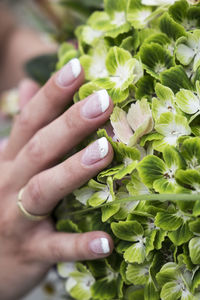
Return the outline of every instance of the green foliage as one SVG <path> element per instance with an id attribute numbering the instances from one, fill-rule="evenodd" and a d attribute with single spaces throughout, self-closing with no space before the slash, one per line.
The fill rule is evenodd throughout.
<path id="1" fill-rule="evenodd" d="M 70 210 L 80 209 L 71 215 L 71 219 L 64 220 L 58 215 L 57 228 L 62 231 L 75 232 L 82 232 L 94 230 L 105 230 L 112 235 L 115 245 L 115 250 L 109 258 L 94 262 L 88 261 L 81 264 L 59 265 L 58 270 L 62 277 L 67 278 L 66 289 L 74 299 L 85 299 L 164 300 L 200 300 L 200 144 L 200 128 L 199 124 L 200 102 L 200 4 L 193 5 L 184 0 L 176 1 L 148 0 L 104 0 L 104 9 L 94 12 L 83 26 L 79 27 L 76 31 L 79 47 L 78 51 L 66 42 L 61 45 L 58 57 L 57 70 L 74 57 L 79 57 L 85 71 L 86 81 L 77 94 L 74 101 L 78 101 L 99 90 L 106 89 L 114 101 L 115 107 L 108 124 L 98 131 L 98 136 L 107 138 L 114 150 L 114 159 L 109 167 L 74 193 L 76 200 L 69 205 Z M 96 1 L 87 1 L 88 5 L 96 5 Z M 63 1 L 69 5 L 73 1 Z M 74 1 L 75 6 L 79 1 Z"/>

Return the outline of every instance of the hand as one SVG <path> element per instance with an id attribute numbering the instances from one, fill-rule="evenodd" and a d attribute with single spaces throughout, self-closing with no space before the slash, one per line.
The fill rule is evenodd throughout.
<path id="1" fill-rule="evenodd" d="M 51 78 L 48 83 L 29 100 L 31 93 L 25 93 L 23 103 L 27 103 L 17 117 L 8 143 L 0 158 L 0 250 L 0 300 L 17 300 L 38 284 L 52 265 L 59 261 L 69 261 L 101 258 L 110 254 L 113 248 L 112 238 L 104 232 L 92 232 L 81 234 L 56 233 L 51 218 L 38 222 L 30 221 L 21 213 L 17 205 L 17 199 L 20 188 L 24 187 L 22 198 L 23 207 L 30 213 L 34 215 L 42 215 L 50 213 L 61 198 L 68 194 L 86 182 L 104 168 L 112 161 L 113 151 L 106 139 L 100 139 L 61 163 L 55 164 L 60 159 L 89 134 L 105 123 L 114 108 L 112 102 L 105 91 L 101 91 L 74 105 L 63 113 L 75 93 L 83 82 L 84 78 L 83 71 L 78 60 L 74 59 Z"/>

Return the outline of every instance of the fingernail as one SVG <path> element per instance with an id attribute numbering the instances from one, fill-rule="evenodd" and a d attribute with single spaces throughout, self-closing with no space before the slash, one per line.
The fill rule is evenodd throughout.
<path id="1" fill-rule="evenodd" d="M 108 239 L 104 238 L 97 238 L 99 239 L 95 239 L 90 242 L 90 247 L 92 251 L 96 254 L 108 254 L 110 252 L 110 248 Z"/>
<path id="2" fill-rule="evenodd" d="M 97 117 L 103 113 L 108 109 L 110 103 L 109 98 L 109 96 L 106 90 L 100 90 L 93 94 L 94 95 L 89 96 L 87 101 L 82 108 L 82 115 L 86 118 L 91 119 Z"/>
<path id="3" fill-rule="evenodd" d="M 80 75 L 81 71 L 81 66 L 79 60 L 76 58 L 74 58 L 67 64 L 62 68 L 58 74 L 57 81 L 60 86 L 65 87 L 66 87 L 72 84 L 76 78 Z"/>
<path id="4" fill-rule="evenodd" d="M 103 137 L 87 147 L 83 155 L 82 160 L 83 164 L 87 165 L 91 165 L 97 162 L 105 157 L 108 153 L 109 148 L 107 139 L 104 137 Z"/>

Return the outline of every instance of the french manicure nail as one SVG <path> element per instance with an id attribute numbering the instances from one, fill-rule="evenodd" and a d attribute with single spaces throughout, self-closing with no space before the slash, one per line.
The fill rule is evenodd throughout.
<path id="1" fill-rule="evenodd" d="M 103 137 L 87 147 L 83 155 L 82 159 L 82 163 L 86 165 L 91 165 L 101 160 L 102 159 L 107 156 L 109 148 L 107 139 L 104 137 Z"/>
<path id="2" fill-rule="evenodd" d="M 106 238 L 97 238 L 99 239 L 95 239 L 90 242 L 90 247 L 93 252 L 97 254 L 108 254 L 110 252 L 110 248 L 108 239 Z"/>
<path id="3" fill-rule="evenodd" d="M 81 66 L 79 60 L 76 58 L 74 58 L 67 64 L 62 68 L 58 74 L 57 81 L 60 86 L 65 87 L 69 86 L 70 85 L 74 82 L 75 79 L 77 79 L 81 72 Z"/>
<path id="4" fill-rule="evenodd" d="M 108 109 L 110 103 L 109 98 L 109 96 L 106 90 L 100 90 L 93 94 L 94 95 L 89 96 L 87 101 L 82 108 L 82 115 L 87 118 L 90 119 L 97 117 L 103 113 Z"/>

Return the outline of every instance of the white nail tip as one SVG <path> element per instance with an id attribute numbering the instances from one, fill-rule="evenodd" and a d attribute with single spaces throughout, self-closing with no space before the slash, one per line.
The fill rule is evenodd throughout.
<path id="1" fill-rule="evenodd" d="M 75 78 L 76 78 L 80 75 L 81 71 L 81 65 L 78 59 L 76 58 L 75 58 L 71 60 L 70 63 L 72 70 L 72 72 Z"/>
<path id="2" fill-rule="evenodd" d="M 110 103 L 109 98 L 108 92 L 104 89 L 105 90 L 101 90 L 96 93 L 100 102 L 101 106 L 101 109 L 102 113 L 105 112 L 108 108 Z"/>
<path id="3" fill-rule="evenodd" d="M 109 148 L 107 139 L 104 137 L 98 140 L 98 141 L 100 156 L 101 159 L 105 157 L 108 153 Z"/>
<path id="4" fill-rule="evenodd" d="M 108 239 L 104 238 L 99 239 L 101 240 L 101 245 L 103 253 L 105 253 L 105 254 L 110 252 L 110 248 L 109 244 Z"/>

